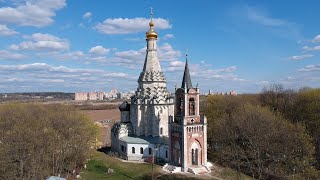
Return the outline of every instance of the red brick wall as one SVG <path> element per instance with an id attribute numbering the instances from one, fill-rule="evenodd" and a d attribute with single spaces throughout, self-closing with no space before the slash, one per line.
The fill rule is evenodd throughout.
<path id="1" fill-rule="evenodd" d="M 193 142 L 198 141 L 199 145 L 200 143 L 201 149 L 201 155 L 198 157 L 200 161 L 198 162 L 201 164 L 205 163 L 204 162 L 204 152 L 203 154 L 204 150 L 204 132 L 202 131 L 197 132 L 199 133 L 195 133 L 189 132 L 187 134 L 187 154 L 188 158 L 186 159 L 188 159 L 187 163 L 188 165 L 186 166 L 188 166 L 192 165 L 191 148 L 191 144 L 192 146 Z M 198 134 L 198 137 L 192 137 L 192 134 Z"/>

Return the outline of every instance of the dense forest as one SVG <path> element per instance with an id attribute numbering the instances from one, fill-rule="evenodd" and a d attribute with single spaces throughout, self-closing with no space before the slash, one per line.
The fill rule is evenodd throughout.
<path id="1" fill-rule="evenodd" d="M 48 105 L 38 104 L 22 103 L 20 104 L 6 104 L 0 106 L 0 179 L 45 179 L 51 175 L 61 175 L 65 177 L 72 172 L 82 166 L 89 156 L 90 149 L 93 145 L 96 137 L 97 129 L 89 119 L 73 107 L 64 105 L 54 104 Z"/>
<path id="2" fill-rule="evenodd" d="M 202 105 L 204 112 L 208 118 L 208 144 L 209 160 L 233 168 L 238 171 L 249 175 L 256 179 L 320 179 L 319 169 L 320 159 L 320 89 L 305 88 L 298 90 L 284 89 L 282 85 L 274 84 L 267 88 L 264 88 L 260 94 L 254 95 L 224 96 L 210 95 L 202 99 Z"/>

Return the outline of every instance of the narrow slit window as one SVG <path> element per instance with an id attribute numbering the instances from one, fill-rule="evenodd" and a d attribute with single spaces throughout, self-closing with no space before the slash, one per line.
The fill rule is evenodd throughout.
<path id="1" fill-rule="evenodd" d="M 189 115 L 195 115 L 195 102 L 194 98 L 190 98 L 189 101 Z"/>

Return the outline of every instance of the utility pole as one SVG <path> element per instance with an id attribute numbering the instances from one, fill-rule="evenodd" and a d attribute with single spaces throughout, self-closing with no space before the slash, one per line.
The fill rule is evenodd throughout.
<path id="1" fill-rule="evenodd" d="M 153 170 L 154 166 L 153 168 L 154 164 L 154 153 L 153 151 L 152 162 L 152 180 L 153 180 L 153 176 L 154 174 Z"/>
<path id="2" fill-rule="evenodd" d="M 157 148 L 155 148 L 152 154 L 153 154 L 152 157 L 152 180 L 154 180 L 154 162 L 155 150 L 156 152 Z"/>

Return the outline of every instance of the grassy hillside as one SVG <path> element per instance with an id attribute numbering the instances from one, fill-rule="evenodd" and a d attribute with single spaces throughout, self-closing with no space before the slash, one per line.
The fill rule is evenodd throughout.
<path id="1" fill-rule="evenodd" d="M 81 179 L 86 180 L 97 180 L 104 179 L 121 180 L 134 179 L 138 180 L 151 179 L 152 171 L 152 164 L 123 162 L 118 159 L 105 154 L 101 152 L 94 152 L 92 156 L 87 165 L 87 169 L 84 169 L 81 174 Z M 210 175 L 201 175 L 201 176 L 189 174 L 185 175 L 180 173 L 176 174 L 166 173 L 162 171 L 160 166 L 156 165 L 154 167 L 154 175 L 155 179 L 161 179 L 165 180 L 176 179 L 214 179 L 221 180 L 219 179 L 228 180 L 238 179 L 238 174 L 234 171 L 232 169 L 215 166 L 215 168 Z M 251 178 L 245 175 L 241 174 L 241 180 L 250 180 Z M 115 171 L 112 173 L 107 173 L 109 167 Z"/>
<path id="2" fill-rule="evenodd" d="M 90 160 L 87 165 L 87 169 L 85 169 L 81 175 L 82 179 L 87 180 L 95 179 L 93 180 L 104 179 L 123 180 L 132 179 L 148 179 L 148 176 L 151 175 L 152 169 L 151 165 L 143 163 L 139 164 L 135 163 L 123 162 L 118 159 L 105 154 L 101 152 L 95 152 Z M 157 173 L 160 169 L 160 166 L 155 165 L 154 168 Z M 114 172 L 107 174 L 108 168 L 112 168 Z"/>

